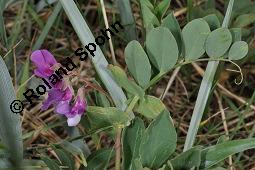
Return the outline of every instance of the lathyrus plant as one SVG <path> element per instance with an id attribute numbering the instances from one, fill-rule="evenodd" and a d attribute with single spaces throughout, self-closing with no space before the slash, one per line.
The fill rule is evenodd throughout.
<path id="1" fill-rule="evenodd" d="M 140 0 L 143 21 L 146 32 L 145 41 L 143 45 L 136 41 L 131 41 L 127 46 L 125 50 L 125 61 L 128 68 L 128 73 L 118 66 L 108 65 L 116 82 L 126 91 L 128 98 L 128 107 L 124 112 L 116 108 L 101 108 L 93 106 L 88 108 L 88 117 L 93 116 L 102 117 L 104 114 L 107 118 L 107 122 L 117 128 L 123 128 L 122 139 L 122 169 L 163 169 L 167 170 L 200 169 L 205 169 L 216 168 L 218 163 L 231 155 L 244 150 L 254 148 L 255 139 L 247 139 L 230 141 L 226 141 L 213 146 L 206 147 L 202 146 L 192 146 L 187 148 L 181 155 L 173 156 L 177 143 L 177 137 L 173 122 L 169 113 L 161 100 L 153 96 L 149 95 L 151 87 L 155 84 L 167 73 L 174 68 L 180 67 L 185 64 L 198 61 L 230 62 L 235 65 L 242 76 L 239 66 L 232 61 L 239 60 L 246 56 L 248 52 L 248 44 L 241 40 L 241 31 L 237 29 L 227 29 L 234 1 L 230 1 L 226 15 L 221 28 L 220 21 L 216 15 L 209 15 L 203 18 L 194 19 L 190 22 L 181 30 L 177 21 L 172 12 L 165 17 L 165 12 L 171 2 L 166 0 L 157 4 L 146 0 Z M 210 72 L 206 71 L 204 78 L 209 77 L 208 81 L 212 83 L 215 72 Z M 130 122 L 127 114 L 132 111 L 136 113 L 136 117 Z M 147 127 L 140 116 L 152 121 Z M 194 126 L 199 126 L 200 118 L 196 121 L 190 123 L 198 123 Z M 197 131 L 193 131 L 195 136 Z M 188 141 L 188 143 L 193 143 L 193 141 Z M 206 97 L 204 103 L 208 100 Z M 112 113 L 116 113 L 115 117 Z M 211 89 L 205 89 L 210 91 Z"/>

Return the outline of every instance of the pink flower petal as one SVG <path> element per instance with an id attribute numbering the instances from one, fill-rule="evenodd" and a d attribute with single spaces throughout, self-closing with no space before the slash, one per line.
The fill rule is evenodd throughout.
<path id="1" fill-rule="evenodd" d="M 75 103 L 71 110 L 70 115 L 84 114 L 86 107 L 86 103 L 83 99 L 82 101 L 78 95 Z"/>
<path id="2" fill-rule="evenodd" d="M 51 66 L 55 65 L 56 63 L 57 65 L 57 62 L 54 56 L 47 50 L 41 50 L 41 52 L 44 57 L 45 63 L 49 64 Z"/>
<path id="3" fill-rule="evenodd" d="M 43 78 L 47 78 L 55 72 L 49 68 L 50 69 L 46 68 L 38 68 L 34 70 L 34 74 L 38 76 L 39 77 Z"/>
<path id="4" fill-rule="evenodd" d="M 73 95 L 73 91 L 72 91 L 71 87 L 67 87 L 64 92 L 65 93 L 62 99 L 63 100 L 71 100 Z"/>
<path id="5" fill-rule="evenodd" d="M 44 78 L 48 77 L 54 73 L 54 69 L 52 68 L 57 62 L 53 55 L 48 51 L 46 50 L 35 50 L 31 55 L 31 60 L 36 67 L 35 74 L 40 77 Z"/>
<path id="6" fill-rule="evenodd" d="M 38 50 L 34 51 L 31 55 L 31 61 L 38 67 L 43 67 L 48 66 L 50 67 L 56 64 L 57 64 L 57 62 L 53 55 L 48 51 L 46 50 Z"/>

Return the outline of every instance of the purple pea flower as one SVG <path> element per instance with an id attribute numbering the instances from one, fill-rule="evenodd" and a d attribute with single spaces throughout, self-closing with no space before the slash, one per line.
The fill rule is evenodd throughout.
<path id="1" fill-rule="evenodd" d="M 70 98 L 66 100 L 60 101 L 57 105 L 56 104 L 55 111 L 60 114 L 64 114 L 67 118 L 67 119 L 68 126 L 76 126 L 79 122 L 82 116 L 86 110 L 86 101 L 84 100 L 83 89 L 84 88 L 80 88 L 77 93 L 76 99 L 74 103 L 72 104 L 71 105 L 71 100 Z"/>
<path id="2" fill-rule="evenodd" d="M 55 105 L 54 106 L 58 104 L 59 102 L 64 101 L 70 101 L 72 98 L 73 93 L 71 87 L 68 87 L 64 90 L 56 88 L 51 89 L 48 93 L 48 98 L 44 101 L 41 109 L 43 110 L 47 110 L 51 105 Z"/>
<path id="3" fill-rule="evenodd" d="M 50 106 L 54 106 L 55 108 L 55 112 L 59 114 L 63 115 L 67 117 L 67 120 L 68 126 L 76 126 L 79 122 L 82 116 L 86 110 L 86 101 L 84 98 L 84 88 L 80 88 L 77 93 L 77 95 L 74 103 L 72 103 L 72 101 L 74 94 L 73 89 L 69 84 L 68 82 L 62 80 L 55 85 L 54 85 L 52 89 L 48 91 L 48 95 L 47 99 L 43 102 L 41 109 L 43 110 L 47 110 Z M 53 74 L 54 72 L 54 67 L 58 64 L 59 64 L 54 57 L 49 51 L 45 50 L 37 50 L 32 53 L 31 58 L 31 59 L 33 63 L 37 68 L 35 69 L 34 74 L 42 78 L 47 78 Z"/>
<path id="4" fill-rule="evenodd" d="M 36 67 L 38 67 L 34 70 L 34 74 L 42 78 L 46 78 L 53 74 L 54 72 L 53 66 L 57 64 L 58 64 L 56 60 L 52 54 L 49 51 L 45 50 L 37 50 L 33 52 L 31 56 L 31 60 Z"/>

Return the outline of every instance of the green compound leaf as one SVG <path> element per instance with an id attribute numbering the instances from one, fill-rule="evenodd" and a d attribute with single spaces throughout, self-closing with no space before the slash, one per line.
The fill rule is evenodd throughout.
<path id="1" fill-rule="evenodd" d="M 178 55 L 179 53 L 177 43 L 173 35 L 167 28 L 163 27 L 159 27 L 151 30 L 147 36 L 146 43 L 146 48 L 150 59 L 152 63 L 159 71 L 164 73 L 165 72 L 169 71 L 176 63 L 178 59 Z"/>
<path id="2" fill-rule="evenodd" d="M 148 96 L 150 95 L 146 96 L 145 96 L 143 100 L 141 100 L 138 106 L 138 107 L 135 108 L 135 111 L 141 114 L 147 118 L 149 119 L 153 119 L 157 117 L 162 111 L 166 109 L 164 104 L 163 104 L 161 100 L 153 96 Z"/>
<path id="3" fill-rule="evenodd" d="M 195 60 L 202 56 L 205 52 L 204 46 L 206 39 L 210 32 L 210 28 L 206 21 L 202 19 L 195 19 L 187 24 L 183 29 L 182 34 L 185 47 L 185 59 L 188 60 Z"/>
<path id="4" fill-rule="evenodd" d="M 151 66 L 148 57 L 142 47 L 138 41 L 131 41 L 127 46 L 125 50 L 125 61 L 128 67 L 129 71 L 133 76 L 140 86 L 145 87 L 149 83 L 151 75 Z"/>
<path id="5" fill-rule="evenodd" d="M 232 42 L 232 36 L 230 31 L 226 28 L 219 28 L 210 33 L 206 41 L 206 53 L 207 53 L 209 57 L 214 58 L 218 58 L 224 55 L 228 50 Z"/>
<path id="6" fill-rule="evenodd" d="M 137 158 L 138 160 L 140 155 L 139 153 L 139 149 L 141 145 L 141 141 L 145 131 L 145 127 L 143 122 L 144 121 L 139 118 L 135 118 L 130 126 L 126 127 L 123 132 L 122 138 L 123 162 L 123 170 L 134 170 L 136 169 L 135 161 Z"/>
<path id="7" fill-rule="evenodd" d="M 171 118 L 168 111 L 164 110 L 148 127 L 145 132 L 140 148 L 141 160 L 143 167 L 146 167 L 152 169 L 157 169 L 162 166 L 162 165 L 169 157 L 175 150 L 177 141 L 177 135 Z"/>
<path id="8" fill-rule="evenodd" d="M 142 98 L 144 96 L 144 92 L 143 89 L 134 82 L 128 79 L 127 75 L 126 74 L 121 68 L 117 66 L 109 65 L 109 69 L 110 69 L 114 77 L 114 78 L 118 84 L 122 87 L 128 92 L 134 95 L 138 95 Z"/>
<path id="9" fill-rule="evenodd" d="M 183 49 L 183 39 L 180 26 L 173 12 L 172 12 L 168 15 L 162 20 L 162 25 L 160 26 L 163 26 L 167 28 L 168 28 L 175 38 L 177 42 L 179 51 L 179 55 L 180 55 Z"/>
<path id="10" fill-rule="evenodd" d="M 248 53 L 249 48 L 247 43 L 243 41 L 238 41 L 234 43 L 231 47 L 229 51 L 228 58 L 231 60 L 239 60 L 245 57 Z"/>
<path id="11" fill-rule="evenodd" d="M 129 124 L 130 119 L 127 113 L 118 109 L 114 107 L 105 107 L 89 106 L 87 110 L 87 115 L 90 122 L 93 127 L 93 125 L 97 125 L 99 124 L 104 126 L 105 127 L 110 125 L 117 126 L 123 126 L 123 127 Z"/>

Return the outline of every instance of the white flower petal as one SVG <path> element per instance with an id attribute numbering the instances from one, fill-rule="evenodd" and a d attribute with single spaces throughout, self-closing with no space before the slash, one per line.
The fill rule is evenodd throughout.
<path id="1" fill-rule="evenodd" d="M 81 119 L 81 115 L 78 114 L 73 117 L 67 119 L 68 126 L 75 126 L 79 124 L 77 123 L 79 123 Z"/>

